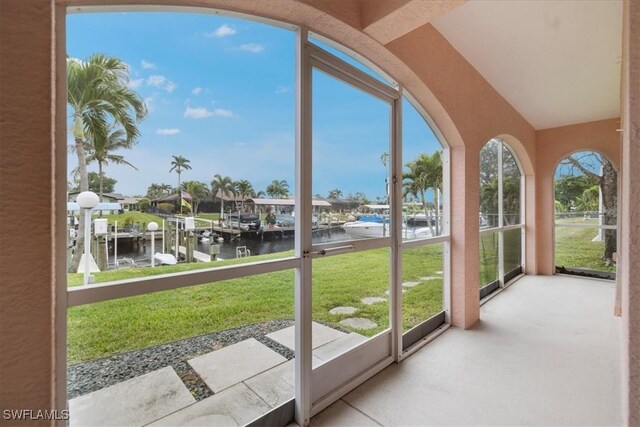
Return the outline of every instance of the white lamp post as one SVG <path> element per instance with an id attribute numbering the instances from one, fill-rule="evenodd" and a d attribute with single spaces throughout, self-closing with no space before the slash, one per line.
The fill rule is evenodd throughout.
<path id="1" fill-rule="evenodd" d="M 84 209 L 85 221 L 84 244 L 84 272 L 83 270 L 84 277 L 83 284 L 86 285 L 89 283 L 90 257 L 90 247 L 89 247 L 91 227 L 91 221 L 90 219 L 91 215 L 90 211 L 98 205 L 99 201 L 98 195 L 93 192 L 85 191 L 77 195 L 76 201 L 81 209 Z"/>
<path id="2" fill-rule="evenodd" d="M 154 259 L 155 251 L 155 233 L 158 229 L 158 224 L 155 222 L 150 222 L 147 227 L 148 231 L 152 232 L 151 233 L 151 266 L 155 268 L 155 257 Z"/>

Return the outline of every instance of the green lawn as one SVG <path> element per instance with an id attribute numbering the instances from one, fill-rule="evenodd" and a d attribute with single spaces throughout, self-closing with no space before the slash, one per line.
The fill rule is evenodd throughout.
<path id="1" fill-rule="evenodd" d="M 480 287 L 484 286 L 498 279 L 498 232 L 493 233 L 480 235 L 480 281 L 479 283 Z"/>
<path id="2" fill-rule="evenodd" d="M 109 224 L 112 225 L 116 220 L 118 223 L 118 227 L 121 228 L 125 226 L 125 225 L 140 224 L 146 227 L 147 224 L 153 221 L 161 225 L 163 220 L 163 218 L 153 214 L 137 212 L 124 212 L 126 213 L 118 214 L 106 215 L 102 217 L 107 219 Z"/>
<path id="3" fill-rule="evenodd" d="M 117 353 L 254 323 L 294 317 L 294 275 L 292 270 L 284 271 L 132 297 L 70 308 L 68 318 L 68 363 L 76 363 Z M 369 318 L 380 325 L 375 329 L 357 332 L 370 336 L 389 326 L 389 307 L 387 302 L 366 306 L 359 299 L 370 296 L 387 297 L 389 270 L 389 249 L 380 249 L 318 259 L 313 261 L 313 319 L 336 324 L 346 316 L 333 316 L 327 311 L 335 306 L 350 305 L 360 309 L 356 316 Z M 442 310 L 442 279 L 422 283 L 404 293 L 404 325 L 406 329 Z M 436 272 L 442 270 L 442 249 L 440 244 L 406 251 L 403 266 L 403 280 L 407 281 L 425 276 L 438 276 Z M 97 273 L 96 282 L 103 282 L 204 268 L 205 264 L 185 264 L 169 267 L 143 268 Z M 69 274 L 69 286 L 81 285 L 82 277 L 78 274 Z M 250 258 L 254 261 L 287 256 L 290 252 Z M 234 264 L 248 260 L 216 261 L 215 266 Z"/>
<path id="4" fill-rule="evenodd" d="M 196 216 L 196 218 L 201 218 L 201 219 L 218 221 L 220 214 L 218 213 L 198 213 Z"/>
<path id="5" fill-rule="evenodd" d="M 555 227 L 555 234 L 556 245 L 555 254 L 555 265 L 559 266 L 580 268 L 612 272 L 616 272 L 616 266 L 605 263 L 603 259 L 604 249 L 604 242 L 592 242 L 592 239 L 596 236 L 598 232 L 596 228 L 579 228 Z"/>

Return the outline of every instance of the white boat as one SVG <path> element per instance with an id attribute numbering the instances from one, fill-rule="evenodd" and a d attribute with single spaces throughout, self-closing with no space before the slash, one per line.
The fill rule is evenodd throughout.
<path id="1" fill-rule="evenodd" d="M 346 222 L 342 227 L 347 235 L 354 239 L 371 238 L 386 237 L 390 235 L 389 230 L 389 224 L 385 224 L 377 222 L 359 221 Z M 402 234 L 403 238 L 408 239 L 428 238 L 433 237 L 433 235 L 431 227 L 424 227 L 412 229 L 406 228 L 403 224 Z"/>
<path id="2" fill-rule="evenodd" d="M 372 238 L 389 236 L 389 225 L 381 222 L 359 221 L 345 222 L 342 226 L 346 234 L 353 238 Z"/>
<path id="3" fill-rule="evenodd" d="M 177 264 L 177 260 L 174 255 L 170 254 L 162 253 L 155 253 L 154 256 L 154 260 L 160 264 L 165 265 L 173 265 Z"/>
<path id="4" fill-rule="evenodd" d="M 406 237 L 408 238 L 427 238 L 434 237 L 432 232 L 432 228 L 430 227 L 420 227 L 422 228 L 417 228 L 413 230 L 410 230 L 405 233 L 410 235 Z M 404 234 L 404 229 L 403 232 Z"/>

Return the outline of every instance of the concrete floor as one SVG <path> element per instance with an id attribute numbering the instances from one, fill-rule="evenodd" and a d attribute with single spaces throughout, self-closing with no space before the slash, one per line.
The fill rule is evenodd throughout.
<path id="1" fill-rule="evenodd" d="M 311 423 L 315 426 L 344 426 L 373 425 L 396 426 L 425 425 L 621 425 L 619 358 L 619 319 L 613 316 L 614 298 L 614 283 L 561 276 L 526 276 L 486 303 L 481 309 L 481 322 L 471 330 L 452 328 L 401 363 L 392 365 L 316 416 Z"/>

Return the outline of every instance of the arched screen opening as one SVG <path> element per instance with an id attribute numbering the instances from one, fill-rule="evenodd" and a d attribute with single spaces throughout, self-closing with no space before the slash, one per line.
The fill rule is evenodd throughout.
<path id="1" fill-rule="evenodd" d="M 616 270 L 615 254 L 617 246 L 617 173 L 611 162 L 601 154 L 593 151 L 580 151 L 565 157 L 559 162 L 554 175 L 555 245 L 555 258 L 556 272 L 560 273 L 614 279 Z"/>
<path id="2" fill-rule="evenodd" d="M 522 272 L 523 258 L 523 238 L 524 226 L 522 216 L 522 174 L 517 158 L 504 141 L 494 138 L 487 143 L 480 152 L 480 206 L 479 219 L 481 232 L 480 239 L 480 276 L 481 296 L 485 296 L 492 291 L 503 285 Z"/>

